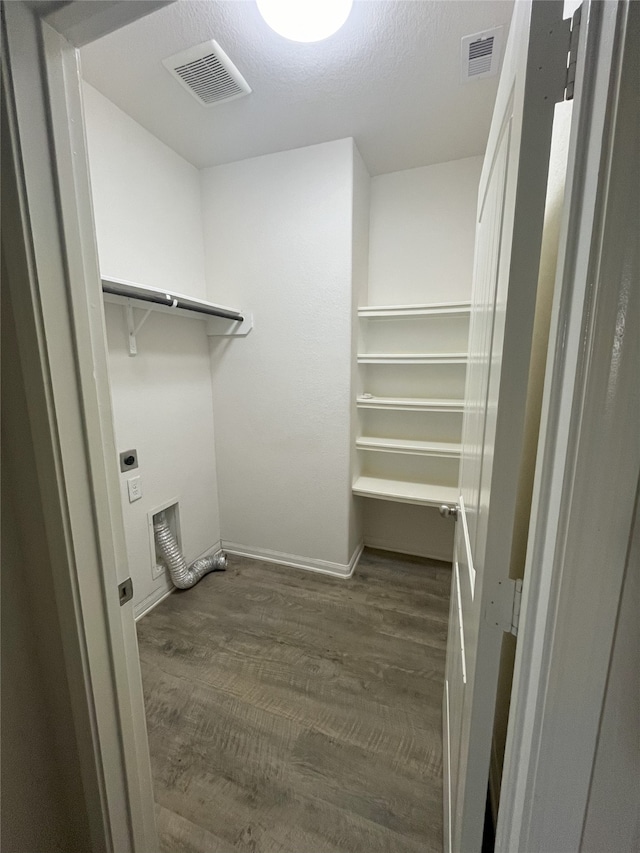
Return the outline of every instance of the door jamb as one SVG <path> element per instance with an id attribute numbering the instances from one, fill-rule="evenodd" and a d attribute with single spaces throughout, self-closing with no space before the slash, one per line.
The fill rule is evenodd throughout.
<path id="1" fill-rule="evenodd" d="M 627 0 L 612 3 L 585 3 L 587 36 L 581 43 L 576 85 L 581 87 L 584 110 L 573 125 L 568 162 L 576 164 L 568 176 L 554 302 L 522 604 L 496 839 L 496 851 L 544 851 L 561 840 L 563 850 L 579 850 L 599 725 L 640 469 L 637 440 L 640 418 L 636 373 L 618 366 L 617 382 L 607 386 L 616 359 L 633 359 L 632 344 L 617 352 L 611 344 L 611 319 L 624 303 L 624 282 L 599 276 L 607 214 L 607 190 L 629 11 Z M 607 423 L 589 416 L 587 405 L 593 399 L 606 399 L 612 416 Z M 597 502 L 589 489 L 577 488 L 580 471 L 592 470 Z M 625 338 L 640 337 L 638 317 L 627 312 Z M 627 35 L 626 52 L 635 49 Z"/>
<path id="2" fill-rule="evenodd" d="M 91 302 L 84 279 L 99 281 L 82 123 L 73 129 L 72 117 L 80 107 L 78 71 L 73 43 L 83 44 L 132 21 L 131 2 L 116 0 L 103 33 L 97 23 L 82 22 L 83 14 L 90 18 L 100 4 L 72 2 L 76 34 L 56 32 L 54 12 L 47 26 L 37 20 L 38 11 L 21 2 L 4 4 L 10 44 L 7 60 L 11 104 L 16 122 L 12 138 L 27 256 L 3 243 L 8 259 L 30 280 L 30 290 L 21 289 L 17 313 L 21 312 L 20 355 L 30 387 L 30 409 L 46 423 L 49 443 L 36 450 L 41 477 L 55 476 L 55 499 L 49 506 L 49 526 L 66 544 L 66 560 L 60 562 L 57 606 L 70 617 L 63 624 L 67 645 L 77 650 L 76 661 L 68 660 L 71 679 L 79 679 L 86 695 L 76 695 L 77 725 L 91 745 L 104 813 L 103 839 L 96 838 L 96 849 L 157 851 L 146 731 L 140 740 L 144 720 L 139 669 L 125 648 L 136 640 L 131 604 L 119 609 L 117 580 L 126 569 L 118 491 L 114 489 L 111 455 L 115 447 L 108 390 L 101 298 Z M 560 499 L 562 482 L 552 475 L 557 452 L 566 461 L 576 439 L 576 422 L 568 432 L 567 390 L 572 373 L 585 383 L 577 349 L 561 354 L 558 349 L 547 374 L 552 388 L 546 392 L 541 450 L 543 463 L 537 478 L 534 500 L 540 517 L 534 515 L 527 578 L 540 570 L 535 589 L 525 582 L 523 611 L 498 830 L 498 850 L 528 849 L 519 842 L 528 828 L 525 804 L 532 804 L 533 781 L 528 778 L 531 763 L 541 745 L 541 725 L 527 715 L 527 702 L 538 717 L 544 710 L 545 678 L 550 663 L 542 661 L 548 636 L 547 624 L 560 590 L 551 588 L 561 567 L 544 560 L 546 539 L 554 546 L 562 531 L 558 522 L 542 512 L 541 493 Z M 587 280 L 576 277 L 574 300 L 556 308 L 556 317 L 575 345 Z M 27 59 L 37 63 L 22 90 L 14 66 L 17 45 L 24 42 L 18 25 L 28 23 Z M 53 89 L 47 92 L 37 71 L 47 65 Z M 35 49 L 41 24 L 47 59 Z M 61 598 L 65 589 L 73 593 L 71 612 Z M 139 15 L 152 11 L 161 4 L 143 3 Z M 46 177 L 38 189 L 30 176 Z M 95 358 L 96 379 L 90 379 Z M 28 352 L 40 354 L 29 362 Z M 581 177 L 588 179 L 587 163 Z M 54 116 L 46 114 L 50 102 Z"/>
<path id="3" fill-rule="evenodd" d="M 114 1 L 105 3 L 73 2 L 52 12 L 49 4 L 20 2 L 2 3 L 3 88 L 10 129 L 3 144 L 3 159 L 12 192 L 9 225 L 2 242 L 7 264 L 31 427 L 36 437 L 34 448 L 53 570 L 57 609 L 70 687 L 75 730 L 78 738 L 93 850 L 155 853 L 158 848 L 142 686 L 132 602 L 120 607 L 117 584 L 128 575 L 107 365 L 105 329 L 82 111 L 80 70 L 76 48 L 51 23 L 70 29 L 77 45 L 98 38 L 167 3 Z"/>

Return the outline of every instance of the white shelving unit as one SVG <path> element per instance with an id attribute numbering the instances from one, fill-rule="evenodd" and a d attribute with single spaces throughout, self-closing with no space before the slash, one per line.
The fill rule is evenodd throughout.
<path id="1" fill-rule="evenodd" d="M 467 353 L 359 353 L 357 357 L 359 363 L 380 364 L 466 364 L 467 358 Z"/>
<path id="2" fill-rule="evenodd" d="M 416 305 L 394 306 L 367 306 L 357 309 L 359 318 L 380 319 L 437 316 L 459 316 L 470 315 L 470 302 L 456 302 L 454 303 L 440 303 Z"/>
<path id="3" fill-rule="evenodd" d="M 377 478 L 365 476 L 360 476 L 353 485 L 353 494 L 371 498 L 404 503 L 431 506 L 439 506 L 444 503 L 453 504 L 457 502 L 458 496 L 457 487 L 437 486 L 426 484 L 392 480 L 387 478 Z"/>
<path id="4" fill-rule="evenodd" d="M 357 407 L 364 409 L 376 409 L 388 411 L 419 411 L 462 412 L 464 405 L 462 400 L 407 398 L 376 397 L 370 394 L 364 394 L 357 397 Z"/>
<path id="5" fill-rule="evenodd" d="M 353 494 L 380 500 L 428 506 L 456 503 L 462 420 L 470 304 L 466 302 L 432 304 L 360 307 L 357 312 L 360 321 L 360 344 L 357 356 L 361 378 L 361 391 L 356 400 L 360 423 L 356 446 L 358 453 L 358 467 L 353 486 Z"/>
<path id="6" fill-rule="evenodd" d="M 389 438 L 361 437 L 356 440 L 357 449 L 379 452 L 401 453 L 415 455 L 437 456 L 447 458 L 458 458 L 460 454 L 460 445 L 454 443 L 417 440 L 406 440 Z"/>

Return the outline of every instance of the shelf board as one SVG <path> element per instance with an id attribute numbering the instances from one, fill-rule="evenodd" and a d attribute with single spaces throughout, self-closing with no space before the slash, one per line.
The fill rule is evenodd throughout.
<path id="1" fill-rule="evenodd" d="M 356 440 L 356 447 L 361 450 L 377 452 L 398 453 L 409 455 L 432 456 L 446 458 L 459 458 L 461 451 L 460 444 L 452 442 L 440 442 L 387 438 L 383 438 L 363 436 Z"/>
<path id="2" fill-rule="evenodd" d="M 460 413 L 464 411 L 464 400 L 442 399 L 407 398 L 391 398 L 361 395 L 356 400 L 357 408 L 397 411 L 431 411 Z"/>
<path id="3" fill-rule="evenodd" d="M 453 487 L 401 481 L 363 476 L 356 479 L 353 485 L 353 494 L 383 500 L 412 504 L 432 506 L 438 506 L 442 504 L 456 504 L 458 500 L 458 487 Z"/>
<path id="4" fill-rule="evenodd" d="M 470 302 L 451 302 L 449 303 L 440 303 L 393 306 L 365 306 L 358 309 L 358 316 L 362 318 L 379 319 L 384 319 L 454 315 L 469 315 L 471 306 Z"/>
<path id="5" fill-rule="evenodd" d="M 357 357 L 358 363 L 367 364 L 465 364 L 467 361 L 467 353 L 359 353 Z"/>

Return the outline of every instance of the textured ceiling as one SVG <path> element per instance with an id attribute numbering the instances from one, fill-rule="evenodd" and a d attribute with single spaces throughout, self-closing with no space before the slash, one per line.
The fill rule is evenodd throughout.
<path id="1" fill-rule="evenodd" d="M 501 24 L 508 28 L 512 7 L 510 0 L 357 0 L 346 24 L 335 36 L 315 44 L 297 44 L 279 37 L 265 25 L 253 0 L 200 1 L 182 0 L 81 49 L 83 72 L 86 80 L 162 141 L 199 168 L 352 136 L 373 175 L 475 155 L 484 152 L 498 77 L 460 84 L 459 59 L 461 37 Z M 162 59 L 211 38 L 216 39 L 242 73 L 254 92 L 246 98 L 213 107 L 203 107 L 171 77 L 161 63 Z"/>

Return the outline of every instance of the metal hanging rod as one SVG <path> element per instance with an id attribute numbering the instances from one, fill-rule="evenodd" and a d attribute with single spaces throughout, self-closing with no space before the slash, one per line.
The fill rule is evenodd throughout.
<path id="1" fill-rule="evenodd" d="M 165 291 L 144 286 L 107 279 L 102 279 L 102 289 L 104 293 L 151 303 L 170 308 L 176 308 L 191 311 L 210 316 L 219 317 L 243 323 L 245 317 L 240 313 L 214 304 Z"/>

